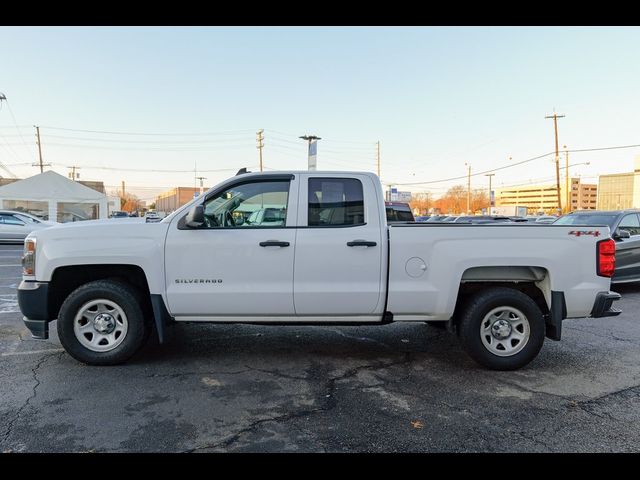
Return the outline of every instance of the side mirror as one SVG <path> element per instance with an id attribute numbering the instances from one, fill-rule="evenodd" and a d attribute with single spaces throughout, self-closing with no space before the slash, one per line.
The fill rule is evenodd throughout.
<path id="1" fill-rule="evenodd" d="M 631 237 L 630 231 L 618 228 L 614 233 L 613 238 L 617 240 L 622 239 L 627 239 Z"/>
<path id="2" fill-rule="evenodd" d="M 185 225 L 190 228 L 199 228 L 203 225 L 205 221 L 204 216 L 204 205 L 194 205 L 189 211 L 185 219 Z"/>

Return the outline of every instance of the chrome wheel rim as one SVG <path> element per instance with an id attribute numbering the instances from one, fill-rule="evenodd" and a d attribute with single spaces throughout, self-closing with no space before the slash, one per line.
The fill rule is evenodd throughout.
<path id="1" fill-rule="evenodd" d="M 511 356 L 516 354 L 524 348 L 528 342 L 530 337 L 530 326 L 527 317 L 519 310 L 510 306 L 501 306 L 493 309 L 485 315 L 480 325 L 480 333 L 483 345 L 493 354 L 498 356 L 505 357 Z"/>
<path id="2" fill-rule="evenodd" d="M 128 330 L 128 323 L 126 315 L 121 307 L 111 300 L 103 299 L 97 299 L 86 303 L 79 309 L 74 321 L 74 332 L 77 339 L 81 345 L 90 350 L 96 352 L 106 352 L 114 349 L 123 342 Z"/>

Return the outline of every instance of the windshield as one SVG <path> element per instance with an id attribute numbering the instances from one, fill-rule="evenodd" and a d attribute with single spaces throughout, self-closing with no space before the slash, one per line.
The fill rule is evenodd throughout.
<path id="1" fill-rule="evenodd" d="M 585 214 L 572 214 L 561 217 L 553 223 L 557 225 L 608 225 L 612 230 L 617 216 L 615 215 L 607 215 L 583 213 Z"/>

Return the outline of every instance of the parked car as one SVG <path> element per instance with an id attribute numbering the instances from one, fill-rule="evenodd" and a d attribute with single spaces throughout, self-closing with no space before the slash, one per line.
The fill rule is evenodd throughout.
<path id="1" fill-rule="evenodd" d="M 610 227 L 611 237 L 616 241 L 616 250 L 615 254 L 616 266 L 612 279 L 612 283 L 640 282 L 640 209 L 626 209 L 628 210 L 604 211 L 587 210 L 571 212 L 555 220 L 554 225 L 596 226 L 601 225 L 606 225 Z"/>
<path id="2" fill-rule="evenodd" d="M 129 222 L 86 222 L 34 232 L 25 240 L 22 281 L 16 293 L 25 324 L 35 338 L 48 339 L 49 322 L 57 318 L 58 339 L 72 357 L 88 364 L 105 365 L 125 362 L 141 348 L 154 326 L 161 343 L 169 322 L 215 322 L 285 324 L 383 325 L 392 322 L 440 322 L 458 333 L 463 348 L 480 364 L 495 370 L 514 370 L 535 359 L 546 337 L 560 341 L 563 319 L 613 316 L 622 313 L 611 305 L 620 295 L 609 290 L 614 267 L 614 243 L 605 227 L 589 227 L 596 235 L 569 236 L 575 226 L 545 226 L 526 228 L 509 223 L 494 229 L 490 225 L 407 223 L 387 224 L 382 186 L 375 174 L 364 172 L 282 171 L 263 173 L 246 173 L 226 180 L 188 203 L 159 223 Z M 286 216 L 284 225 L 239 225 L 233 220 L 234 212 L 262 206 L 265 199 Z"/>
<path id="3" fill-rule="evenodd" d="M 430 223 L 437 222 L 441 222 L 445 220 L 445 219 L 449 217 L 446 215 L 433 215 L 429 217 L 427 217 L 429 218 L 425 221 Z"/>
<path id="4" fill-rule="evenodd" d="M 0 210 L 0 243 L 22 243 L 27 235 L 33 231 L 49 227 L 55 225 L 55 222 L 46 221 L 33 215 L 28 214 L 23 212 L 7 210 Z"/>
<path id="5" fill-rule="evenodd" d="M 391 202 L 387 201 L 385 204 L 386 211 L 387 223 L 410 222 L 415 222 L 414 216 L 410 207 L 407 203 L 397 202 Z"/>
<path id="6" fill-rule="evenodd" d="M 522 217 L 493 216 L 485 215 L 477 215 L 475 216 L 460 216 L 454 219 L 451 223 L 472 223 L 476 224 L 497 223 L 507 223 L 519 221 L 527 221 L 525 220 L 518 220 Z"/>
<path id="7" fill-rule="evenodd" d="M 127 217 L 130 215 L 125 211 L 114 211 L 108 216 L 111 218 L 122 218 Z"/>
<path id="8" fill-rule="evenodd" d="M 536 224 L 550 224 L 555 222 L 560 217 L 556 216 L 538 216 L 535 221 Z"/>
<path id="9" fill-rule="evenodd" d="M 146 222 L 152 223 L 153 222 L 159 222 L 162 220 L 158 213 L 154 211 L 149 211 L 145 213 L 144 217 Z"/>
<path id="10" fill-rule="evenodd" d="M 428 222 L 431 217 L 429 216 L 415 216 L 415 221 L 418 222 Z"/>

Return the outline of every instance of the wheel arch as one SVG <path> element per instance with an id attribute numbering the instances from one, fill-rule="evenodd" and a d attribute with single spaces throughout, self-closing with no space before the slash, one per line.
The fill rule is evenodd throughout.
<path id="1" fill-rule="evenodd" d="M 531 298 L 540 309 L 545 319 L 547 337 L 556 340 L 560 340 L 560 325 L 562 318 L 566 317 L 566 308 L 558 310 L 558 300 L 564 302 L 564 297 L 561 292 L 552 292 L 549 272 L 546 268 L 537 266 L 480 266 L 469 268 L 463 272 L 459 286 L 453 318 L 454 324 L 468 300 L 481 291 L 496 287 L 506 287 L 522 292 Z"/>
<path id="2" fill-rule="evenodd" d="M 145 272 L 139 265 L 131 264 L 93 264 L 89 265 L 74 265 L 58 267 L 53 272 L 49 283 L 48 306 L 51 318 L 57 318 L 62 304 L 69 294 L 80 286 L 92 281 L 112 279 L 132 286 L 138 291 L 145 317 L 149 318 L 153 317 L 160 342 L 164 342 L 164 327 L 169 317 L 167 310 L 161 295 L 154 295 L 150 293 L 149 284 Z"/>

